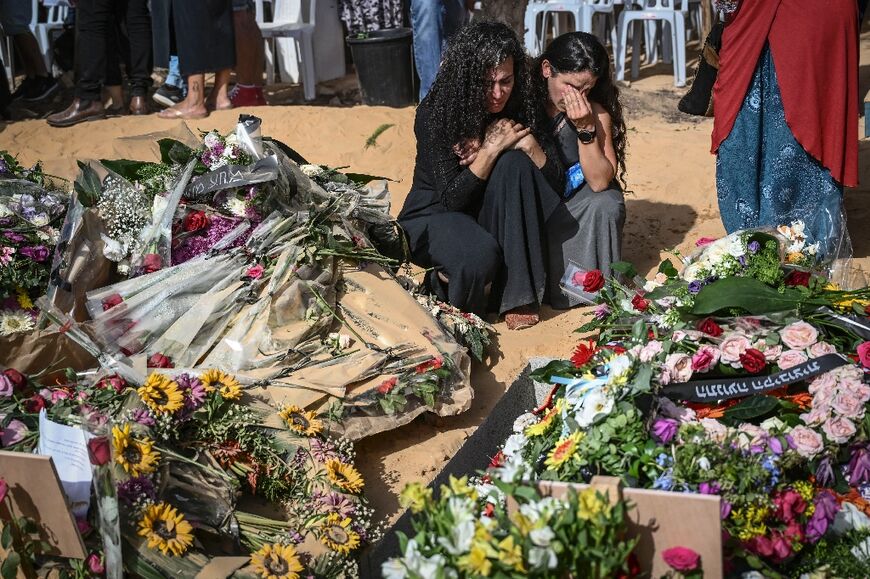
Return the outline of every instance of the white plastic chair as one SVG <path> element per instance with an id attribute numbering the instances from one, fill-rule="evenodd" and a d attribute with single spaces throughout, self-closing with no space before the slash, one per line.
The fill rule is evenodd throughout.
<path id="1" fill-rule="evenodd" d="M 617 35 L 617 30 L 614 7 L 614 0 L 585 0 L 585 8 L 583 12 L 583 22 L 579 30 L 595 34 L 604 42 L 606 24 L 605 20 L 609 17 L 612 21 L 610 32 L 611 45 L 615 48 L 618 42 Z M 599 27 L 593 28 L 594 18 L 597 14 Z"/>
<path id="2" fill-rule="evenodd" d="M 524 21 L 525 31 L 524 43 L 529 54 L 534 57 L 538 56 L 543 50 L 549 18 L 552 14 L 561 13 L 567 13 L 573 16 L 575 29 L 582 29 L 586 7 L 586 0 L 548 1 L 530 1 L 526 9 Z M 538 24 L 539 16 L 541 20 L 540 28 Z M 557 37 L 559 33 L 557 29 L 556 33 Z"/>
<path id="3" fill-rule="evenodd" d="M 668 24 L 669 31 L 668 38 L 673 57 L 675 86 L 684 87 L 686 83 L 686 39 L 685 18 L 683 12 L 675 7 L 676 0 L 645 0 L 645 4 L 639 8 L 626 6 L 625 10 L 619 15 L 619 39 L 615 60 L 616 77 L 618 81 L 624 81 L 625 73 L 625 62 L 628 28 L 633 22 L 635 26 L 633 38 L 632 79 L 636 79 L 639 75 L 640 59 L 640 41 L 643 34 L 643 24 L 653 21 L 659 21 Z"/>
<path id="4" fill-rule="evenodd" d="M 53 59 L 52 54 L 52 32 L 58 30 L 62 30 L 64 22 L 67 16 L 68 6 L 62 3 L 52 3 L 44 2 L 47 9 L 47 17 L 45 22 L 38 21 L 37 17 L 38 11 L 36 5 L 38 0 L 33 0 L 34 5 L 33 20 L 31 26 L 38 43 L 44 59 L 47 70 L 51 71 Z"/>
<path id="5" fill-rule="evenodd" d="M 279 38 L 293 38 L 297 45 L 297 52 L 300 56 L 302 77 L 305 100 L 313 100 L 316 96 L 316 79 L 314 63 L 313 35 L 315 28 L 316 0 L 308 0 L 308 21 L 291 22 L 278 20 L 264 21 L 263 0 L 255 0 L 256 19 L 266 44 L 266 65 L 267 83 L 274 84 L 275 72 L 275 60 L 274 39 Z M 274 0 L 272 14 L 277 15 L 282 14 L 281 5 L 288 0 Z"/>
<path id="6" fill-rule="evenodd" d="M 10 90 L 14 90 L 15 78 L 13 40 L 12 37 L 6 36 L 2 29 L 2 25 L 0 25 L 0 58 L 2 58 L 4 71 L 7 77 Z"/>

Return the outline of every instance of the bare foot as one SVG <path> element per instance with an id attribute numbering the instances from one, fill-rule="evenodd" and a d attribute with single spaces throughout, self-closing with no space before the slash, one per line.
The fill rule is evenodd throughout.
<path id="1" fill-rule="evenodd" d="M 209 113 L 205 106 L 188 106 L 183 102 L 171 107 L 163 110 L 158 113 L 158 117 L 165 119 L 199 119 L 207 117 Z"/>
<path id="2" fill-rule="evenodd" d="M 206 108 L 210 111 L 229 110 L 235 108 L 229 98 L 219 98 L 214 100 L 210 99 L 206 100 Z"/>

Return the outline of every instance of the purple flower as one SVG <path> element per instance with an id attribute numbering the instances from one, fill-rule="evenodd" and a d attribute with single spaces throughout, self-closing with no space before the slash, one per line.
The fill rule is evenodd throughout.
<path id="1" fill-rule="evenodd" d="M 13 231 L 8 230 L 4 232 L 4 236 L 11 241 L 15 243 L 19 243 L 23 242 L 26 238 L 22 235 L 18 233 Z"/>
<path id="2" fill-rule="evenodd" d="M 320 463 L 325 463 L 332 459 L 337 459 L 338 455 L 334 447 L 331 443 L 316 438 L 312 438 L 310 441 L 310 450 L 313 457 Z"/>
<path id="3" fill-rule="evenodd" d="M 177 265 L 185 262 L 208 251 L 239 224 L 240 220 L 216 215 L 210 219 L 208 228 L 203 232 L 185 239 L 180 246 L 172 249 L 172 265 Z M 251 228 L 248 231 L 238 236 L 236 240 L 229 245 L 230 248 L 242 246 L 251 234 Z"/>
<path id="4" fill-rule="evenodd" d="M 828 487 L 832 485 L 834 481 L 834 474 L 830 456 L 825 456 L 819 463 L 816 470 L 815 477 L 818 484 L 825 487 Z"/>
<path id="5" fill-rule="evenodd" d="M 704 482 L 699 485 L 699 493 L 707 495 L 718 495 L 721 490 L 721 486 L 716 482 Z"/>
<path id="6" fill-rule="evenodd" d="M 737 259 L 739 263 L 742 267 L 746 267 L 747 263 L 746 258 L 744 255 L 742 255 L 737 258 Z"/>
<path id="7" fill-rule="evenodd" d="M 594 315 L 597 319 L 602 320 L 607 318 L 610 314 L 610 309 L 607 303 L 602 303 L 595 307 L 594 311 Z"/>
<path id="8" fill-rule="evenodd" d="M 138 501 L 145 498 L 156 500 L 156 493 L 155 488 L 151 480 L 145 477 L 139 477 L 131 478 L 118 484 L 118 498 L 128 506 L 132 506 Z"/>
<path id="9" fill-rule="evenodd" d="M 852 447 L 852 453 L 848 468 L 849 474 L 849 484 L 854 487 L 866 482 L 870 482 L 870 452 L 867 445 L 856 445 Z"/>
<path id="10" fill-rule="evenodd" d="M 5 160 L 6 159 L 0 158 L 0 174 L 4 174 L 8 172 L 8 166 Z"/>
<path id="11" fill-rule="evenodd" d="M 186 373 L 177 377 L 176 381 L 183 393 L 185 409 L 191 411 L 198 409 L 204 403 L 207 393 L 205 388 L 200 380 L 196 377 Z"/>
<path id="12" fill-rule="evenodd" d="M 748 244 L 748 248 L 751 253 L 756 253 L 759 251 L 761 247 L 759 242 L 757 241 L 752 241 Z"/>
<path id="13" fill-rule="evenodd" d="M 335 492 L 331 492 L 318 498 L 320 505 L 325 508 L 326 512 L 331 513 L 337 513 L 343 517 L 351 517 L 356 511 L 356 505 L 346 496 Z"/>
<path id="14" fill-rule="evenodd" d="M 304 542 L 304 538 L 297 530 L 293 529 L 288 531 L 287 534 L 291 542 L 295 544 L 300 544 Z"/>
<path id="15" fill-rule="evenodd" d="M 679 424 L 676 420 L 668 418 L 662 418 L 656 420 L 653 424 L 652 431 L 652 435 L 654 439 L 663 444 L 668 444 L 675 436 L 679 428 Z"/>
<path id="16" fill-rule="evenodd" d="M 720 504 L 720 516 L 723 521 L 729 516 L 732 509 L 731 503 L 723 499 Z"/>
<path id="17" fill-rule="evenodd" d="M 768 441 L 769 447 L 772 452 L 777 455 L 781 455 L 784 450 L 782 442 L 778 437 L 772 436 Z"/>
<path id="18" fill-rule="evenodd" d="M 144 408 L 138 408 L 133 411 L 132 418 L 133 421 L 144 426 L 149 427 L 153 426 L 157 423 L 154 418 L 148 410 Z"/>
<path id="19" fill-rule="evenodd" d="M 822 490 L 814 499 L 815 509 L 812 516 L 808 522 L 806 528 L 806 536 L 810 543 L 815 543 L 827 532 L 828 528 L 834 519 L 839 510 L 839 506 L 836 499 L 832 493 L 826 490 Z"/>
<path id="20" fill-rule="evenodd" d="M 48 249 L 45 246 L 39 245 L 37 246 L 30 246 L 24 247 L 20 249 L 20 253 L 30 258 L 34 261 L 39 262 L 45 261 L 48 257 L 49 253 Z"/>
<path id="21" fill-rule="evenodd" d="M 689 283 L 688 287 L 688 291 L 693 294 L 696 294 L 700 292 L 702 288 L 703 287 L 702 282 L 696 280 Z"/>

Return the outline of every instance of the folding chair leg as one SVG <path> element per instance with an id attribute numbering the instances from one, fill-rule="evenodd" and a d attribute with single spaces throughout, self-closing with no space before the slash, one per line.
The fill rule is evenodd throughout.
<path id="1" fill-rule="evenodd" d="M 636 20 L 635 19 L 634 24 L 632 66 L 632 80 L 636 80 L 639 76 L 641 45 L 640 47 L 641 37 L 644 33 L 644 26 L 642 21 Z"/>
<path id="2" fill-rule="evenodd" d="M 617 81 L 625 81 L 625 64 L 626 48 L 628 36 L 628 26 L 632 23 L 626 19 L 623 13 L 618 20 L 617 30 L 618 38 L 614 51 L 615 55 L 615 73 Z"/>
<path id="3" fill-rule="evenodd" d="M 303 82 L 304 96 L 305 100 L 310 101 L 316 99 L 316 75 L 314 63 L 314 56 L 312 34 L 303 34 L 301 45 L 301 51 L 303 75 Z"/>
<path id="4" fill-rule="evenodd" d="M 276 55 L 272 48 L 272 38 L 264 39 L 265 47 L 264 52 L 266 68 L 266 72 L 267 84 L 272 85 L 275 81 L 275 57 Z"/>

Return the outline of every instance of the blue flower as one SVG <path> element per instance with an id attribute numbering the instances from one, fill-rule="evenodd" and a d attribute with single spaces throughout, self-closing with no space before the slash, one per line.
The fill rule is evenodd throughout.
<path id="1" fill-rule="evenodd" d="M 757 241 L 753 241 L 748 244 L 748 249 L 753 253 L 757 253 L 760 249 L 761 247 L 759 242 Z"/>
<path id="2" fill-rule="evenodd" d="M 666 467 L 671 465 L 673 461 L 669 454 L 662 453 L 657 456 L 656 460 L 656 464 L 661 467 Z"/>
<path id="3" fill-rule="evenodd" d="M 693 294 L 696 294 L 700 292 L 703 286 L 702 287 L 702 282 L 698 281 L 692 281 L 688 286 L 688 291 Z"/>
<path id="4" fill-rule="evenodd" d="M 655 489 L 669 491 L 673 489 L 674 485 L 673 476 L 672 477 L 673 472 L 672 469 L 668 469 L 668 470 L 661 474 L 653 483 L 652 489 Z"/>

